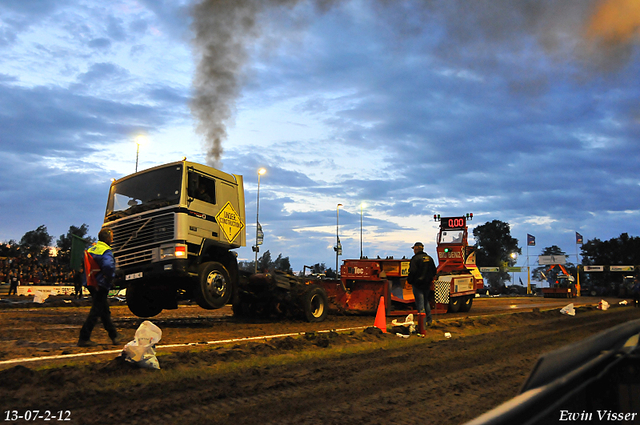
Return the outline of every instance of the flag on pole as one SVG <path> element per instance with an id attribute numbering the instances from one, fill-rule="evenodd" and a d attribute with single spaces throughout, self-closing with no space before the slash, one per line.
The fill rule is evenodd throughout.
<path id="1" fill-rule="evenodd" d="M 527 235 L 527 245 L 530 246 L 535 246 L 535 236 L 528 234 Z"/>
<path id="2" fill-rule="evenodd" d="M 74 234 L 71 234 L 72 238 L 71 242 L 70 259 L 70 266 L 71 270 L 79 271 L 83 263 L 83 258 L 84 252 L 90 242 Z"/>
<path id="3" fill-rule="evenodd" d="M 263 243 L 264 234 L 262 230 L 262 228 L 259 222 L 258 221 L 257 227 L 258 225 L 257 234 L 257 245 L 262 245 Z"/>
<path id="4" fill-rule="evenodd" d="M 576 244 L 583 244 L 583 239 L 582 235 L 577 232 L 576 233 Z"/>

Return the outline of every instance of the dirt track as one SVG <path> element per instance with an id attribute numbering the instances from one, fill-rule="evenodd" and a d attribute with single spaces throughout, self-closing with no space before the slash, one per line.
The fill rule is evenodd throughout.
<path id="1" fill-rule="evenodd" d="M 575 317 L 563 316 L 557 311 L 535 312 L 446 321 L 429 330 L 428 337 L 403 339 L 390 334 L 379 335 L 358 330 L 343 333 L 309 334 L 301 337 L 219 346 L 199 346 L 159 356 L 161 371 L 137 369 L 114 358 L 114 354 L 100 357 L 89 363 L 77 362 L 63 366 L 57 363 L 44 370 L 34 364 L 6 367 L 0 373 L 0 401 L 3 415 L 8 408 L 22 412 L 28 409 L 70 410 L 71 423 L 129 424 L 190 423 L 246 424 L 251 423 L 298 424 L 373 424 L 408 423 L 459 424 L 471 419 L 514 396 L 540 354 L 628 320 L 640 318 L 640 309 L 622 307 L 603 312 L 590 307 L 579 309 Z M 221 320 L 212 327 L 208 318 L 195 328 L 182 328 L 165 318 L 164 327 L 170 340 L 183 333 L 200 332 L 205 341 L 225 327 L 245 328 Z M 51 319 L 66 317 L 69 329 L 48 329 L 55 334 L 77 336 L 78 322 L 87 311 L 58 313 L 38 311 L 44 327 L 51 326 Z M 273 323 L 247 323 L 246 327 L 272 332 Z M 299 321 L 277 324 L 288 330 L 307 326 Z M 61 346 L 38 349 L 40 355 L 59 351 Z M 119 318 L 120 326 L 129 323 L 133 334 L 134 323 Z M 22 328 L 23 341 L 29 341 L 29 331 Z M 444 339 L 444 331 L 452 333 L 452 339 Z M 74 352 L 79 349 L 68 346 L 63 351 Z M 358 318 L 343 318 L 358 325 Z"/>

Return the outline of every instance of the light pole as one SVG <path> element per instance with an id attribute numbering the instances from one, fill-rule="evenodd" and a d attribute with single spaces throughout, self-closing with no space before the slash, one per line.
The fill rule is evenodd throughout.
<path id="1" fill-rule="evenodd" d="M 364 201 L 360 206 L 361 206 L 361 223 L 360 242 L 360 248 L 361 250 L 360 255 L 360 259 L 364 258 L 363 257 L 363 208 L 365 205 Z"/>
<path id="2" fill-rule="evenodd" d="M 143 144 L 146 140 L 145 136 L 141 135 L 138 135 L 135 140 L 137 148 L 136 151 L 136 165 L 135 170 L 137 174 L 138 168 L 139 150 L 140 144 Z"/>
<path id="3" fill-rule="evenodd" d="M 341 253 L 342 249 L 339 238 L 339 208 L 344 205 L 340 204 L 337 204 L 337 210 L 336 235 L 337 241 L 335 249 L 336 253 L 336 277 L 338 277 L 339 273 L 339 268 L 338 270 L 339 262 L 339 258 L 338 258 Z"/>
<path id="4" fill-rule="evenodd" d="M 518 255 L 517 252 L 512 252 L 510 255 L 514 262 L 514 267 L 516 263 Z M 515 272 L 512 272 L 512 285 L 516 284 L 515 283 Z"/>
<path id="5" fill-rule="evenodd" d="M 256 216 L 256 243 L 253 248 L 255 253 L 255 267 L 254 271 L 256 274 L 258 270 L 257 259 L 258 261 L 259 243 L 259 233 L 260 229 L 259 220 L 259 204 L 260 182 L 260 176 L 266 173 L 266 169 L 260 168 L 258 171 L 258 187 L 257 192 L 256 211 L 257 209 Z"/>

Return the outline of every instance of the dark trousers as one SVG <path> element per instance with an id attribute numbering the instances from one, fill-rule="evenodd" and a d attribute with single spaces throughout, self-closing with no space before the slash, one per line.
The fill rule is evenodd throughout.
<path id="1" fill-rule="evenodd" d="M 8 296 L 12 295 L 12 292 L 15 295 L 17 295 L 17 283 L 12 283 L 11 282 L 9 291 Z"/>
<path id="2" fill-rule="evenodd" d="M 88 316 L 81 330 L 79 339 L 84 341 L 89 340 L 93 329 L 97 323 L 99 318 L 102 321 L 104 328 L 108 333 L 109 337 L 113 339 L 118 335 L 117 331 L 111 320 L 110 310 L 107 297 L 108 295 L 108 290 L 100 287 L 96 288 L 92 287 L 88 287 L 92 298 L 92 305 Z"/>
<path id="3" fill-rule="evenodd" d="M 82 285 L 75 285 L 75 290 L 74 297 L 77 299 L 82 299 L 83 295 L 82 293 L 83 291 Z"/>
<path id="4" fill-rule="evenodd" d="M 412 286 L 413 292 L 418 313 L 426 313 L 423 319 L 429 326 L 432 322 L 431 308 L 429 302 L 430 288 L 420 288 L 416 286 Z"/>

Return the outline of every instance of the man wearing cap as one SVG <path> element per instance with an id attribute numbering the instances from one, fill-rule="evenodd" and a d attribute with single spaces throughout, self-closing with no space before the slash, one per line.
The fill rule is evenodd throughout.
<path id="1" fill-rule="evenodd" d="M 432 283 L 437 271 L 434 261 L 429 255 L 424 252 L 424 246 L 421 242 L 417 242 L 413 245 L 414 255 L 410 261 L 410 265 L 407 280 L 412 287 L 418 313 L 418 326 L 419 334 L 426 335 L 425 327 L 432 324 L 431 310 L 428 298 Z"/>

